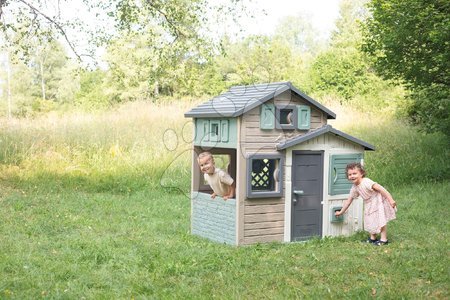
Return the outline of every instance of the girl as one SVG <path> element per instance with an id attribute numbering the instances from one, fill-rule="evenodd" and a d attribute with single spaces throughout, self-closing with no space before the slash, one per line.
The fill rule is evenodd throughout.
<path id="1" fill-rule="evenodd" d="M 379 246 L 388 244 L 387 233 L 387 222 L 396 218 L 396 203 L 389 192 L 381 186 L 368 178 L 365 178 L 366 172 L 360 163 L 349 163 L 346 168 L 346 173 L 348 178 L 353 184 L 348 198 L 345 202 L 341 211 L 337 211 L 334 215 L 339 216 L 344 214 L 354 199 L 360 196 L 364 199 L 364 229 L 369 232 L 370 236 L 367 241 L 372 244 Z M 377 239 L 377 234 L 380 233 L 380 240 Z"/>

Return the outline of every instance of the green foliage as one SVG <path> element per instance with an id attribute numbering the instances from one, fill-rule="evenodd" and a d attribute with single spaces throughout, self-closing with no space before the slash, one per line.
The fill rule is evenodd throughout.
<path id="1" fill-rule="evenodd" d="M 335 48 L 319 54 L 312 65 L 310 72 L 310 78 L 313 83 L 312 90 L 338 95 L 348 101 L 359 94 L 364 94 L 368 93 L 372 90 L 371 81 L 375 79 L 373 75 L 371 76 L 368 66 L 360 52 L 354 48 Z"/>
<path id="2" fill-rule="evenodd" d="M 224 45 L 225 57 L 218 57 L 218 63 L 225 80 L 227 86 L 266 82 L 287 81 L 295 71 L 300 72 L 299 68 L 301 60 L 299 56 L 294 54 L 288 44 L 284 40 L 262 36 L 251 36 L 246 38 L 241 42 L 234 43 L 224 40 Z"/>
<path id="3" fill-rule="evenodd" d="M 89 71 L 86 70 L 80 73 L 80 88 L 75 95 L 75 104 L 87 110 L 94 110 L 106 107 L 110 105 L 108 98 L 104 93 L 104 84 L 105 72 L 101 70 Z"/>
<path id="4" fill-rule="evenodd" d="M 450 75 L 448 71 L 450 67 L 450 54 L 448 50 L 448 42 L 450 38 L 450 22 L 448 15 L 450 8 L 449 2 L 444 0 L 432 1 L 421 0 L 401 1 L 372 0 L 369 5 L 372 16 L 368 20 L 365 26 L 365 43 L 362 49 L 373 57 L 376 70 L 386 78 L 403 80 L 411 92 L 410 98 L 413 103 L 408 111 L 413 122 L 420 125 L 429 132 L 440 131 L 449 134 L 449 115 L 450 111 L 449 96 Z"/>
<path id="5" fill-rule="evenodd" d="M 359 26 L 367 17 L 367 11 L 364 6 L 367 0 L 346 0 L 341 2 L 340 11 L 340 16 L 336 23 L 337 29 L 333 34 L 330 47 L 316 56 L 307 72 L 306 90 L 318 97 L 325 97 L 331 95 L 340 99 L 341 103 L 345 103 L 359 109 L 374 111 L 382 111 L 388 107 L 395 108 L 404 95 L 400 87 L 396 87 L 392 82 L 386 81 L 377 75 L 372 68 L 369 59 L 359 50 L 362 42 L 362 34 Z"/>
<path id="6" fill-rule="evenodd" d="M 309 20 L 311 16 L 303 14 L 300 14 L 296 16 L 287 16 L 281 19 L 275 29 L 275 33 L 273 39 L 280 41 L 282 41 L 289 46 L 294 53 L 304 55 L 314 55 L 321 51 L 325 46 L 318 33 L 313 27 Z"/>
<path id="7" fill-rule="evenodd" d="M 390 121 L 375 126 L 361 122 L 345 131 L 351 133 L 352 135 L 361 137 L 366 141 L 376 146 L 376 152 L 365 152 L 365 164 L 370 178 L 379 182 L 388 187 L 408 185 L 412 185 L 418 182 L 431 182 L 444 181 L 450 178 L 450 166 L 449 162 L 450 154 L 446 137 L 442 133 L 428 134 L 424 134 L 398 121 Z"/>
<path id="8" fill-rule="evenodd" d="M 8 86 L 8 77 L 6 72 L 1 74 L 1 89 L 5 91 L 1 97 L 6 103 L 7 92 L 10 88 L 13 115 L 20 117 L 27 117 L 54 110 L 63 104 L 72 104 L 74 100 L 74 95 L 78 88 L 78 78 L 76 75 L 76 70 L 77 66 L 70 63 L 61 44 L 54 41 L 45 44 L 35 45 L 34 53 L 30 55 L 26 61 L 19 59 L 16 55 L 12 55 L 10 61 L 5 65 L 5 69 L 9 68 L 11 74 Z"/>
<path id="9" fill-rule="evenodd" d="M 428 132 L 441 132 L 449 135 L 450 129 L 450 91 L 448 85 L 440 84 L 431 84 L 430 86 L 412 90 L 414 91 L 409 96 L 410 101 L 405 108 L 406 111 L 409 116 L 412 123 L 420 126 Z"/>

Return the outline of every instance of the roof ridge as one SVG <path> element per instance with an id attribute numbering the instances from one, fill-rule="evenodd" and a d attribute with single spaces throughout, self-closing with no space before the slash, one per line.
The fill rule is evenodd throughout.
<path id="1" fill-rule="evenodd" d="M 234 88 L 250 87 L 255 86 L 262 86 L 267 85 L 265 86 L 272 85 L 280 85 L 284 84 L 291 85 L 291 82 L 289 81 L 282 81 L 278 82 L 269 82 L 255 83 L 243 85 L 238 85 L 232 86 L 228 89 L 230 90 Z"/>

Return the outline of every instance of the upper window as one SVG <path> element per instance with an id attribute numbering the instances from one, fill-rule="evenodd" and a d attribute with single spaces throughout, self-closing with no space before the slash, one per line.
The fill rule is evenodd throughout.
<path id="1" fill-rule="evenodd" d="M 294 105 L 287 105 L 283 106 L 276 106 L 276 126 L 274 126 L 278 129 L 294 129 L 296 128 L 297 118 L 297 107 Z"/>
<path id="2" fill-rule="evenodd" d="M 282 197 L 282 175 L 283 157 L 279 154 L 253 154 L 248 157 L 247 162 L 247 197 L 250 198 L 278 197 Z"/>

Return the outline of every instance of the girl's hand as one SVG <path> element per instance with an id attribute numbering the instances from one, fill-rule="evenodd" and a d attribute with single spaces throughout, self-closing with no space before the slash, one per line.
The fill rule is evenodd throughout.
<path id="1" fill-rule="evenodd" d="M 393 202 L 390 202 L 390 204 L 392 208 L 396 208 L 397 206 L 396 202 L 395 201 L 391 201 Z"/>
<path id="2" fill-rule="evenodd" d="M 214 194 L 211 194 L 211 198 L 214 199 L 215 199 L 216 195 L 216 193 L 212 193 Z"/>
<path id="3" fill-rule="evenodd" d="M 336 215 L 337 217 L 341 215 L 342 214 L 341 211 L 336 211 L 335 213 L 335 217 Z"/>

